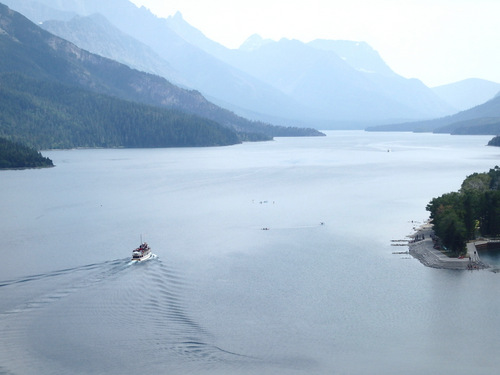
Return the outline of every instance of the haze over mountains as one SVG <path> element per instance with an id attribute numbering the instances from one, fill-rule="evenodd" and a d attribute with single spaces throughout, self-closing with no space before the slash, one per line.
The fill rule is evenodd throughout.
<path id="1" fill-rule="evenodd" d="M 430 120 L 400 123 L 371 127 L 366 130 L 374 131 L 401 131 L 424 132 L 459 134 L 496 135 L 500 135 L 500 94 L 492 99 L 482 104 L 461 112 L 452 115 Z"/>
<path id="2" fill-rule="evenodd" d="M 461 81 L 433 88 L 433 91 L 439 96 L 459 110 L 466 110 L 484 103 L 491 99 L 500 92 L 500 83 L 474 78 L 470 78 Z"/>
<path id="3" fill-rule="evenodd" d="M 254 34 L 238 49 L 229 49 L 205 37 L 203 33 L 187 23 L 179 13 L 165 19 L 157 17 L 144 7 L 138 8 L 127 0 L 3 0 L 6 4 L 19 11 L 47 30 L 91 52 L 116 60 L 133 68 L 160 76 L 181 87 L 197 90 L 211 101 L 244 117 L 282 125 L 309 126 L 319 129 L 361 129 L 371 125 L 411 123 L 438 118 L 443 118 L 486 101 L 500 88 L 498 84 L 482 80 L 468 80 L 461 83 L 430 89 L 417 79 L 407 79 L 394 72 L 374 49 L 364 42 L 323 40 L 316 40 L 308 43 L 285 39 L 279 41 L 265 40 Z M 474 94 L 462 95 L 465 91 Z"/>
<path id="4" fill-rule="evenodd" d="M 316 40 L 306 44 L 296 40 L 283 39 L 277 42 L 263 39 L 257 35 L 252 36 L 237 50 L 229 50 L 205 38 L 203 34 L 183 21 L 181 15 L 178 13 L 169 19 L 173 29 L 186 40 L 223 61 L 263 81 L 311 109 L 317 118 L 338 122 L 356 121 L 365 123 L 410 118 L 426 118 L 450 113 L 455 110 L 417 79 L 406 79 L 394 73 L 368 44 L 361 42 L 322 40 Z"/>
<path id="5" fill-rule="evenodd" d="M 139 71 L 117 62 L 81 49 L 75 45 L 42 29 L 20 14 L 0 3 L 0 96 L 0 135 L 40 148 L 69 147 L 152 147 L 225 145 L 251 140 L 268 140 L 275 136 L 322 135 L 315 129 L 280 127 L 245 119 L 206 100 L 198 91 L 181 89 L 160 76 Z"/>
<path id="6" fill-rule="evenodd" d="M 435 118 L 451 114 L 458 111 L 417 79 L 406 79 L 393 72 L 374 49 L 362 42 L 319 40 L 308 43 L 292 40 L 268 41 L 254 35 L 238 50 L 230 50 L 207 38 L 198 30 L 186 22 L 180 13 L 166 19 L 158 18 L 144 8 L 138 8 L 127 0 L 4 0 L 7 4 L 54 33 L 88 50 L 122 62 L 135 68 L 163 76 L 175 84 L 198 90 L 208 99 L 245 117 L 286 125 L 306 125 L 318 128 L 362 128 L 369 124 L 378 124 Z"/>

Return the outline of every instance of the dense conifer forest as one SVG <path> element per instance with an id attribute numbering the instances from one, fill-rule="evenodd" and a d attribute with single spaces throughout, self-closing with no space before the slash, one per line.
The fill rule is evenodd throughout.
<path id="1" fill-rule="evenodd" d="M 235 144 L 241 141 L 236 132 L 207 119 L 177 111 L 131 102 L 116 98 L 53 82 L 46 82 L 26 77 L 16 73 L 0 74 L 0 135 L 38 149 L 70 148 L 79 147 L 165 147 L 214 146 Z"/>
<path id="2" fill-rule="evenodd" d="M 9 141 L 9 140 L 0 137 L 0 169 L 28 168 L 47 167 L 53 166 L 53 162 L 48 158 L 42 156 L 40 152 L 19 143 Z"/>
<path id="3" fill-rule="evenodd" d="M 497 136 L 495 137 L 488 142 L 488 145 L 491 146 L 495 146 L 500 147 L 500 136 Z"/>
<path id="4" fill-rule="evenodd" d="M 437 198 L 432 199 L 426 208 L 430 212 L 430 216 L 433 222 L 435 234 L 441 239 L 443 245 L 455 255 L 459 255 L 465 251 L 466 242 L 480 236 L 491 237 L 500 236 L 500 167 L 496 167 L 485 173 L 475 173 L 467 177 L 463 182 L 459 191 L 445 194 Z"/>

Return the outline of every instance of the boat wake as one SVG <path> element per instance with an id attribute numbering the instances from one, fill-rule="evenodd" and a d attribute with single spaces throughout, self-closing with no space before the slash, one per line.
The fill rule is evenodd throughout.
<path id="1" fill-rule="evenodd" d="M 206 370 L 222 364 L 229 365 L 253 359 L 223 349 L 216 345 L 215 339 L 194 316 L 202 316 L 201 312 L 191 311 L 186 294 L 192 288 L 176 270 L 163 263 L 154 253 L 148 261 L 132 261 L 128 258 L 93 264 L 8 280 L 0 282 L 2 297 L 0 304 L 0 362 L 5 373 L 84 373 L 101 372 L 121 374 L 133 373 L 147 369 L 151 372 Z"/>

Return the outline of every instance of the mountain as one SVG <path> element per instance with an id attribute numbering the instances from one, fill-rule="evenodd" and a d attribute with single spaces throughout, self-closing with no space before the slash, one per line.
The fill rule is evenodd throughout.
<path id="1" fill-rule="evenodd" d="M 444 100 L 459 110 L 466 110 L 486 102 L 491 99 L 500 92 L 500 83 L 475 78 L 471 78 L 454 83 L 435 87 L 432 90 Z"/>
<path id="2" fill-rule="evenodd" d="M 37 24 L 41 23 L 45 20 L 50 20 L 55 19 L 65 21 L 67 21 L 76 16 L 78 13 L 70 11 L 59 10 L 49 6 L 36 0 L 2 0 L 1 3 L 20 13 Z"/>
<path id="3" fill-rule="evenodd" d="M 223 111 L 207 101 L 198 92 L 183 90 L 173 85 L 161 77 L 137 71 L 117 62 L 88 52 L 77 47 L 73 44 L 43 30 L 18 13 L 12 11 L 2 5 L 0 15 L 2 22 L 2 58 L 0 62 L 0 72 L 17 72 L 40 79 L 53 80 L 69 85 L 74 85 L 97 92 L 147 104 L 171 107 L 191 112 L 200 112 Z M 231 122 L 231 115 L 224 121 Z"/>
<path id="4" fill-rule="evenodd" d="M 440 98 L 421 82 L 415 79 L 406 79 L 393 72 L 381 58 L 377 52 L 364 42 L 321 40 L 305 43 L 294 40 L 283 39 L 277 42 L 262 39 L 259 35 L 253 35 L 237 50 L 230 50 L 208 39 L 200 32 L 183 20 L 182 16 L 178 13 L 167 19 L 169 26 L 185 40 L 225 62 L 267 83 L 309 107 L 314 109 L 314 116 L 344 121 L 348 120 L 367 121 L 394 118 L 427 118 L 453 113 L 454 109 Z"/>
<path id="5" fill-rule="evenodd" d="M 84 17 L 80 16 L 75 16 L 67 21 L 60 21 L 54 20 L 41 23 L 40 26 L 44 29 L 55 35 L 59 36 L 90 52 L 109 58 L 129 66 L 138 70 L 154 74 L 165 78 L 171 82 L 185 86 L 188 84 L 176 70 L 149 47 L 117 29 L 103 16 L 99 14 L 92 14 L 94 15 Z"/>
<path id="6" fill-rule="evenodd" d="M 468 110 L 462 111 L 454 115 L 444 117 L 427 121 L 423 121 L 402 123 L 392 124 L 367 128 L 370 131 L 399 131 L 428 132 L 458 134 L 472 134 L 495 135 L 500 134 L 500 96 L 498 95 L 492 99 L 482 104 Z"/>
<path id="7" fill-rule="evenodd" d="M 233 54 L 230 63 L 283 91 L 298 101 L 312 108 L 323 117 L 344 121 L 353 120 L 366 122 L 387 119 L 427 118 L 432 116 L 450 113 L 449 107 L 440 101 L 437 96 L 418 80 L 407 80 L 393 73 L 367 44 L 354 42 L 317 41 L 307 44 L 294 40 L 283 39 L 278 42 L 266 43 L 250 51 L 240 51 Z"/>
<path id="8" fill-rule="evenodd" d="M 316 49 L 326 51 L 331 51 L 335 53 L 352 67 L 357 70 L 362 72 L 387 76 L 397 76 L 376 51 L 365 42 L 359 42 L 343 40 L 331 40 L 317 39 L 307 43 L 307 45 Z"/>
<path id="9" fill-rule="evenodd" d="M 236 132 L 207 119 L 177 111 L 132 102 L 51 81 L 42 81 L 15 73 L 0 73 L 0 135 L 38 149 L 89 147 L 185 147 L 230 145 L 240 143 L 240 138 Z"/>
<path id="10" fill-rule="evenodd" d="M 37 26 L 20 14 L 0 4 L 0 69 L 0 73 L 16 73 L 42 81 L 50 81 L 66 86 L 73 87 L 144 104 L 176 110 L 207 118 L 237 132 L 241 140 L 251 140 L 268 139 L 275 135 L 317 135 L 321 133 L 312 130 L 277 127 L 262 123 L 248 121 L 207 101 L 199 92 L 179 88 L 158 76 L 138 71 L 112 60 L 91 53 L 81 49 L 69 42 L 53 35 Z"/>
<path id="11" fill-rule="evenodd" d="M 185 41 L 207 53 L 218 58 L 225 54 L 229 56 L 231 55 L 232 51 L 219 43 L 208 38 L 199 30 L 186 22 L 181 13 L 178 11 L 172 16 L 170 16 L 165 19 L 166 24 L 170 30 L 174 31 L 178 35 Z M 226 59 L 219 59 L 223 61 Z"/>
<path id="12" fill-rule="evenodd" d="M 289 124 L 290 120 L 297 117 L 301 104 L 292 100 L 278 90 L 239 70 L 226 64 L 218 59 L 186 41 L 169 28 L 167 20 L 155 16 L 145 8 L 138 8 L 127 0 L 69 0 L 65 1 L 53 0 L 36 0 L 39 4 L 68 13 L 76 13 L 82 16 L 87 16 L 98 13 L 106 17 L 116 28 L 149 47 L 179 73 L 183 79 L 174 82 L 200 91 L 203 95 L 213 102 L 247 117 L 258 120 L 280 119 L 279 124 Z M 23 0 L 3 0 L 11 3 L 13 9 L 21 11 L 26 8 L 25 3 L 31 3 L 35 1 Z M 47 21 L 38 14 L 32 14 L 32 19 L 36 22 Z M 108 38 L 104 33 L 95 42 L 100 43 L 100 38 Z M 59 35 L 65 38 L 68 35 Z"/>
<path id="13" fill-rule="evenodd" d="M 198 90 L 212 101 L 245 116 L 281 124 L 313 124 L 326 128 L 338 126 L 351 127 L 354 122 L 358 128 L 367 123 L 379 123 L 398 120 L 431 118 L 455 112 L 419 80 L 402 78 L 391 71 L 376 52 L 365 43 L 341 41 L 317 41 L 307 44 L 295 41 L 284 41 L 260 43 L 254 36 L 253 48 L 249 48 L 249 42 L 237 50 L 230 50 L 207 38 L 198 30 L 187 23 L 179 13 L 166 19 L 158 18 L 144 8 L 138 8 L 127 0 L 36 0 L 4 0 L 21 9 L 32 3 L 42 4 L 63 13 L 84 16 L 100 13 L 117 29 L 149 47 L 179 75 L 178 83 Z M 95 52 L 104 39 L 108 39 L 107 32 L 98 38 L 91 38 L 96 47 L 88 48 Z M 33 11 L 31 17 L 37 22 L 47 21 L 44 15 Z M 157 72 L 153 66 L 143 66 L 139 69 Z"/>

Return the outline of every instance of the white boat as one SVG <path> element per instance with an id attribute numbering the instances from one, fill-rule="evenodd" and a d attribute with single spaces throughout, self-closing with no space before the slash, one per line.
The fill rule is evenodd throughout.
<path id="1" fill-rule="evenodd" d="M 141 241 L 141 245 L 133 251 L 132 256 L 132 261 L 143 261 L 148 259 L 151 258 L 152 254 L 151 249 L 147 243 Z"/>

